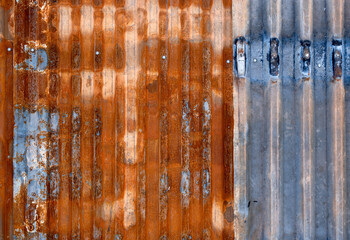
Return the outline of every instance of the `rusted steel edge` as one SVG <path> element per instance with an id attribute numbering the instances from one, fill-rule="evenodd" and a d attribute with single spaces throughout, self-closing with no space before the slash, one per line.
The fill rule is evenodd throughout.
<path id="1" fill-rule="evenodd" d="M 0 178 L 0 239 L 13 239 L 13 220 L 12 216 L 13 206 L 13 165 L 12 161 L 13 147 L 13 131 L 14 125 L 13 102 L 13 44 L 9 26 L 10 21 L 13 24 L 11 17 L 13 10 L 13 1 L 2 1 L 0 4 L 0 93 L 0 144 L 0 157 L 1 159 Z"/>

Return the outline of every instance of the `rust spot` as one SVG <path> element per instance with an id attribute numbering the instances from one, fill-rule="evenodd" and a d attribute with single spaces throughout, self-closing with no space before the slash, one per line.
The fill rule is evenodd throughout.
<path id="1" fill-rule="evenodd" d="M 117 70 L 120 70 L 124 68 L 125 62 L 124 49 L 118 44 L 116 44 L 115 51 L 115 65 Z"/>
<path id="2" fill-rule="evenodd" d="M 213 1 L 214 0 L 202 0 L 202 6 L 203 10 L 208 10 L 212 7 Z"/>
<path id="3" fill-rule="evenodd" d="M 202 31 L 203 37 L 209 37 L 212 31 L 211 26 L 212 28 L 212 25 L 211 18 L 209 14 L 207 14 L 202 17 Z"/>
<path id="4" fill-rule="evenodd" d="M 167 13 L 165 11 L 161 11 L 159 14 L 159 23 L 160 21 L 159 28 L 159 34 L 161 37 L 166 35 L 168 26 L 168 20 Z"/>
<path id="5" fill-rule="evenodd" d="M 224 215 L 225 220 L 229 222 L 229 223 L 233 222 L 234 218 L 234 211 L 232 206 L 228 206 L 230 207 L 227 207 L 225 212 Z"/>
<path id="6" fill-rule="evenodd" d="M 71 0 L 71 3 L 74 5 L 79 5 L 80 4 L 80 0 Z M 53 0 L 56 1 L 58 0 Z"/>
<path id="7" fill-rule="evenodd" d="M 49 90 L 50 96 L 54 98 L 58 96 L 59 90 L 59 77 L 57 73 L 51 73 L 50 76 L 50 83 Z"/>
<path id="8" fill-rule="evenodd" d="M 180 8 L 183 9 L 187 7 L 191 4 L 191 1 L 187 0 L 180 0 Z"/>
<path id="9" fill-rule="evenodd" d="M 184 13 L 181 13 L 181 18 L 180 16 L 181 24 L 181 32 L 182 38 L 187 39 L 189 37 L 190 27 L 190 23 L 188 14 L 186 12 L 182 12 Z"/>
<path id="10" fill-rule="evenodd" d="M 168 6 L 168 0 L 159 0 L 159 7 L 164 9 L 165 8 L 169 7 Z"/>
<path id="11" fill-rule="evenodd" d="M 52 33 L 58 32 L 57 31 L 57 20 L 58 22 L 57 16 L 57 12 L 55 8 L 53 8 L 51 12 L 50 10 L 48 22 L 49 27 L 49 31 Z"/>
<path id="12" fill-rule="evenodd" d="M 125 0 L 115 0 L 116 6 L 119 7 L 123 6 L 125 4 Z"/>
<path id="13" fill-rule="evenodd" d="M 47 83 L 47 79 L 46 74 L 41 74 L 38 76 L 39 98 L 42 99 L 46 97 L 46 92 L 48 84 Z"/>
<path id="14" fill-rule="evenodd" d="M 75 71 L 76 70 L 80 68 L 81 56 L 81 50 L 80 43 L 78 42 L 73 42 L 72 45 L 72 67 Z"/>
<path id="15" fill-rule="evenodd" d="M 48 48 L 48 59 L 49 57 L 48 65 L 49 69 L 56 69 L 58 68 L 59 60 L 59 49 L 57 45 L 50 45 Z"/>
<path id="16" fill-rule="evenodd" d="M 147 11 L 144 9 L 138 9 L 138 27 L 137 31 L 140 38 L 142 38 L 146 36 L 147 28 Z"/>
<path id="17" fill-rule="evenodd" d="M 232 0 L 222 0 L 223 2 L 224 9 L 225 8 L 231 8 L 232 6 Z"/>
<path id="18" fill-rule="evenodd" d="M 93 1 L 95 6 L 101 6 L 102 4 L 102 0 L 95 0 Z"/>
<path id="19" fill-rule="evenodd" d="M 157 91 L 158 85 L 158 81 L 156 80 L 157 81 L 153 81 L 147 85 L 147 89 L 149 92 L 150 93 L 155 93 Z"/>
<path id="20" fill-rule="evenodd" d="M 81 79 L 80 75 L 72 75 L 72 92 L 73 96 L 79 96 L 81 92 Z"/>

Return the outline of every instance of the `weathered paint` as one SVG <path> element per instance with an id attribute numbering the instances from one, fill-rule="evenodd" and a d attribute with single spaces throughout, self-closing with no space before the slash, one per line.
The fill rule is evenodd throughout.
<path id="1" fill-rule="evenodd" d="M 350 196 L 349 131 L 350 1 L 337 0 L 72 0 L 0 0 L 0 239 L 246 239 L 346 239 L 350 236 L 348 201 Z"/>

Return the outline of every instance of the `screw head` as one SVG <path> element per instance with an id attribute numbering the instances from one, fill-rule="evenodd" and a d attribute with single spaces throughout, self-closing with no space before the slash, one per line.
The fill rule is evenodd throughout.
<path id="1" fill-rule="evenodd" d="M 309 52 L 305 52 L 304 54 L 304 58 L 307 59 L 311 58 L 310 57 L 310 53 Z"/>
<path id="2" fill-rule="evenodd" d="M 336 51 L 334 55 L 334 58 L 340 58 L 341 56 L 340 52 L 338 51 Z"/>

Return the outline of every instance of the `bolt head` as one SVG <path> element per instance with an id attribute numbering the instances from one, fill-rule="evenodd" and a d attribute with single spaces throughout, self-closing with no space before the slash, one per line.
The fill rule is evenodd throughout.
<path id="1" fill-rule="evenodd" d="M 334 55 L 335 58 L 340 58 L 340 56 L 341 56 L 339 51 L 336 51 Z"/>

